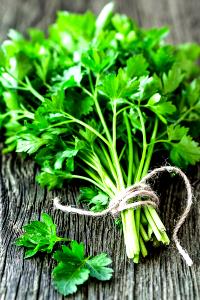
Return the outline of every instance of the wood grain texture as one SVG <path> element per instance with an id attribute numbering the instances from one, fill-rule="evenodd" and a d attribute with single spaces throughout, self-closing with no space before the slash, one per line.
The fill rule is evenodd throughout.
<path id="1" fill-rule="evenodd" d="M 51 272 L 53 264 L 49 255 L 41 255 L 29 260 L 23 260 L 24 252 L 13 244 L 15 238 L 19 236 L 23 225 L 39 216 L 43 211 L 51 214 L 58 225 L 58 231 L 60 235 L 64 235 L 87 243 L 87 254 L 95 254 L 101 251 L 107 252 L 113 259 L 114 277 L 110 282 L 102 283 L 92 280 L 80 288 L 78 293 L 67 299 L 112 300 L 124 299 L 149 300 L 159 299 L 194 300 L 200 299 L 200 254 L 199 250 L 200 242 L 200 208 L 198 203 L 200 190 L 199 171 L 195 168 L 191 168 L 188 173 L 195 192 L 195 199 L 191 214 L 179 234 L 182 244 L 191 254 L 194 264 L 193 268 L 188 268 L 178 254 L 173 243 L 167 248 L 153 250 L 145 260 L 138 265 L 134 265 L 126 259 L 122 234 L 115 226 L 111 216 L 96 220 L 89 218 L 66 214 L 52 210 L 52 198 L 57 194 L 67 203 L 75 204 L 78 188 L 70 186 L 61 191 L 48 192 L 37 185 L 34 178 L 37 172 L 37 166 L 30 160 L 23 161 L 19 156 L 14 155 L 0 156 L 0 193 L 1 235 L 0 278 L 1 282 L 0 289 L 0 299 L 11 300 L 37 299 L 42 300 L 57 300 L 64 299 L 51 287 Z M 149 26 L 169 25 L 172 31 L 170 40 L 174 42 L 195 41 L 200 42 L 199 30 L 200 24 L 200 0 L 147 0 L 117 0 L 118 11 L 129 14 L 137 20 L 140 25 Z M 107 0 L 75 0 L 71 1 L 58 0 L 54 1 L 44 0 L 0 0 L 0 39 L 4 39 L 9 28 L 14 28 L 24 32 L 27 27 L 35 26 L 46 29 L 48 24 L 54 19 L 57 10 L 64 9 L 81 12 L 88 8 L 98 13 Z M 164 175 L 157 182 L 156 186 L 162 199 L 161 216 L 170 234 L 176 221 L 184 206 L 184 200 L 185 194 L 183 184 L 178 178 L 172 180 L 168 175 Z"/>

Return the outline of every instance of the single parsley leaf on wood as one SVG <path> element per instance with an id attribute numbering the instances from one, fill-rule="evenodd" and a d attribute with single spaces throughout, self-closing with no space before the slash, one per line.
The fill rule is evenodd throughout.
<path id="1" fill-rule="evenodd" d="M 56 234 L 56 226 L 53 222 L 52 218 L 47 214 L 46 213 L 42 213 L 42 221 L 33 221 L 29 224 L 24 226 L 23 228 L 25 232 L 23 235 L 18 238 L 17 237 L 16 244 L 18 246 L 23 246 L 28 249 L 25 253 L 25 258 L 28 258 L 33 256 L 38 252 L 44 252 L 51 253 L 55 244 L 60 241 L 67 240 L 64 238 L 58 237 Z"/>
<path id="2" fill-rule="evenodd" d="M 77 286 L 84 283 L 89 277 L 89 276 L 94 277 L 100 280 L 109 280 L 112 276 L 113 270 L 107 266 L 112 262 L 110 258 L 109 259 L 105 253 L 103 253 L 92 258 L 84 256 L 84 244 L 82 243 L 79 244 L 77 241 L 71 241 L 69 247 L 64 245 L 61 250 L 56 251 L 54 255 L 54 259 L 59 263 L 54 269 L 52 273 L 53 275 L 53 283 L 55 287 L 59 292 L 65 296 L 77 292 Z"/>
<path id="3" fill-rule="evenodd" d="M 54 269 L 53 273 L 54 283 L 55 288 L 62 294 L 65 296 L 76 292 L 77 290 L 77 285 L 83 284 L 89 277 L 89 271 L 87 268 L 81 267 L 81 263 L 80 265 L 71 264 L 70 262 L 59 262 L 58 266 Z"/>

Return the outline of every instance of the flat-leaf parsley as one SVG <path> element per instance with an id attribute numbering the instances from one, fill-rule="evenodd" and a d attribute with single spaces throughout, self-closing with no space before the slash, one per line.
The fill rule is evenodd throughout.
<path id="1" fill-rule="evenodd" d="M 8 39 L 2 43 L 0 50 L 0 124 L 4 139 L 4 153 L 12 151 L 23 152 L 32 156 L 40 167 L 40 172 L 37 177 L 37 181 L 50 189 L 61 188 L 68 182 L 79 180 L 90 185 L 86 187 L 81 198 L 93 211 L 101 211 L 109 205 L 109 201 L 121 190 L 141 180 L 152 166 L 153 157 L 157 159 L 168 158 L 173 165 L 184 168 L 200 161 L 200 148 L 195 138 L 199 137 L 200 119 L 200 68 L 198 62 L 200 55 L 200 46 L 196 44 L 174 45 L 167 44 L 164 40 L 168 33 L 167 27 L 146 29 L 140 28 L 131 18 L 113 12 L 113 3 L 108 3 L 97 18 L 90 12 L 80 14 L 59 11 L 55 23 L 49 26 L 48 36 L 38 29 L 29 29 L 27 38 L 14 30 L 9 31 Z M 151 240 L 155 245 L 157 239 L 164 244 L 170 244 L 165 229 L 154 207 L 146 207 L 122 211 L 121 216 L 127 255 L 137 263 L 141 257 L 147 254 L 146 241 Z M 88 277 L 88 269 L 84 267 L 80 273 L 80 282 Z M 77 281 L 71 285 L 72 292 L 76 287 Z"/>

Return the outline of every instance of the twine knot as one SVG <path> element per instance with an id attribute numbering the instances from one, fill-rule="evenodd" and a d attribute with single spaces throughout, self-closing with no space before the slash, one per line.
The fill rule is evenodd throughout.
<path id="1" fill-rule="evenodd" d="M 114 216 L 123 211 L 132 208 L 134 209 L 140 206 L 144 206 L 149 205 L 153 206 L 157 208 L 159 204 L 159 199 L 156 194 L 147 183 L 138 183 L 126 188 L 123 190 L 119 191 L 117 195 L 112 199 L 110 201 L 107 211 L 103 210 L 103 215 L 109 213 L 113 215 Z M 131 202 L 129 201 L 139 197 L 142 198 L 149 198 L 152 200 L 144 200 L 133 202 L 129 203 Z"/>
<path id="2" fill-rule="evenodd" d="M 176 225 L 175 225 L 172 237 L 174 241 L 179 252 L 185 260 L 190 267 L 193 263 L 186 250 L 181 246 L 177 235 L 180 228 L 181 227 L 190 211 L 192 204 L 192 197 L 193 199 L 192 189 L 191 185 L 187 177 L 179 168 L 170 166 L 162 166 L 164 167 L 157 168 L 150 172 L 138 183 L 132 185 L 118 192 L 112 200 L 111 198 L 108 208 L 107 208 L 100 212 L 95 212 L 87 210 L 76 208 L 78 207 L 67 206 L 61 205 L 58 197 L 54 198 L 54 207 L 62 211 L 70 213 L 74 213 L 82 215 L 96 217 L 100 217 L 105 215 L 110 214 L 114 216 L 119 213 L 130 208 L 135 209 L 140 206 L 146 206 L 150 205 L 157 208 L 159 204 L 159 198 L 147 182 L 148 180 L 165 171 L 172 172 L 177 174 L 181 176 L 185 184 L 186 189 L 187 193 L 187 204 Z M 130 202 L 130 199 L 134 199 L 140 197 L 141 200 L 133 202 Z"/>

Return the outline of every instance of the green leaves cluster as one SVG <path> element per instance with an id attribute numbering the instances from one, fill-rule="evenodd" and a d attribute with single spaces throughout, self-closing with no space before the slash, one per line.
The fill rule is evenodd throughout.
<path id="1" fill-rule="evenodd" d="M 39 182 L 52 188 L 56 186 L 61 187 L 66 178 L 64 173 L 73 172 L 76 168 L 75 162 L 81 151 L 70 157 L 65 157 L 68 146 L 73 148 L 74 138 L 84 139 L 83 151 L 89 151 L 90 146 L 91 132 L 87 135 L 82 136 L 84 126 L 76 122 L 73 117 L 93 124 L 98 123 L 93 92 L 95 87 L 96 76 L 98 79 L 95 92 L 100 98 L 104 108 L 103 113 L 108 121 L 108 127 L 112 129 L 111 118 L 111 111 L 114 104 L 117 110 L 126 110 L 134 134 L 133 141 L 140 139 L 140 130 L 134 125 L 132 113 L 136 106 L 141 109 L 147 130 L 152 127 L 156 116 L 161 121 L 158 134 L 163 136 L 166 141 L 155 145 L 159 150 L 165 149 L 170 152 L 170 157 L 173 164 L 184 167 L 191 163 L 195 164 L 199 158 L 199 147 L 192 139 L 194 128 L 199 120 L 199 69 L 196 63 L 200 53 L 199 45 L 191 44 L 178 46 L 166 45 L 163 40 L 168 33 L 166 28 L 143 29 L 138 27 L 133 21 L 126 16 L 112 13 L 111 3 L 97 19 L 90 11 L 82 15 L 66 12 L 59 12 L 55 23 L 49 27 L 49 34 L 47 38 L 39 29 L 29 29 L 27 39 L 13 29 L 8 34 L 9 39 L 3 42 L 0 52 L 1 58 L 0 84 L 1 112 L 0 122 L 6 138 L 4 152 L 12 151 L 23 152 L 41 157 L 42 154 L 45 160 L 35 158 L 41 166 L 42 175 L 38 177 Z M 167 133 L 168 127 L 175 122 L 177 126 L 181 124 L 193 130 L 189 130 L 183 140 L 169 141 Z M 121 131 L 126 131 L 122 114 L 118 114 L 118 122 Z M 187 154 L 180 158 L 178 153 L 182 146 Z M 49 185 L 44 179 L 45 175 L 52 178 Z M 54 176 L 59 176 L 61 181 L 52 180 Z M 117 142 L 118 146 L 123 142 L 119 136 Z M 141 143 L 137 143 L 137 147 L 140 153 Z M 190 148 L 194 154 L 192 160 L 190 156 Z M 61 158 L 52 162 L 52 157 L 59 157 Z M 98 126 L 97 131 L 102 132 L 103 128 Z M 126 158 L 121 160 L 125 164 Z"/>
<path id="2" fill-rule="evenodd" d="M 77 292 L 77 286 L 82 284 L 88 280 L 89 276 L 104 281 L 111 279 L 113 271 L 109 266 L 113 261 L 108 257 L 106 253 L 102 253 L 93 257 L 85 257 L 85 253 L 84 244 L 76 241 L 71 241 L 68 246 L 62 245 L 60 250 L 54 251 L 53 258 L 57 261 L 57 265 L 53 270 L 52 274 L 54 287 L 58 290 L 58 292 L 65 296 Z M 25 247 L 27 249 L 25 253 L 25 258 L 29 258 L 33 256 L 38 252 L 43 252 L 52 253 L 54 247 L 57 242 L 69 241 L 69 239 L 58 237 L 56 234 L 56 226 L 53 222 L 52 218 L 47 214 L 43 212 L 42 217 L 42 221 L 32 221 L 31 223 L 24 226 L 25 233 L 16 240 L 16 245 Z"/>

